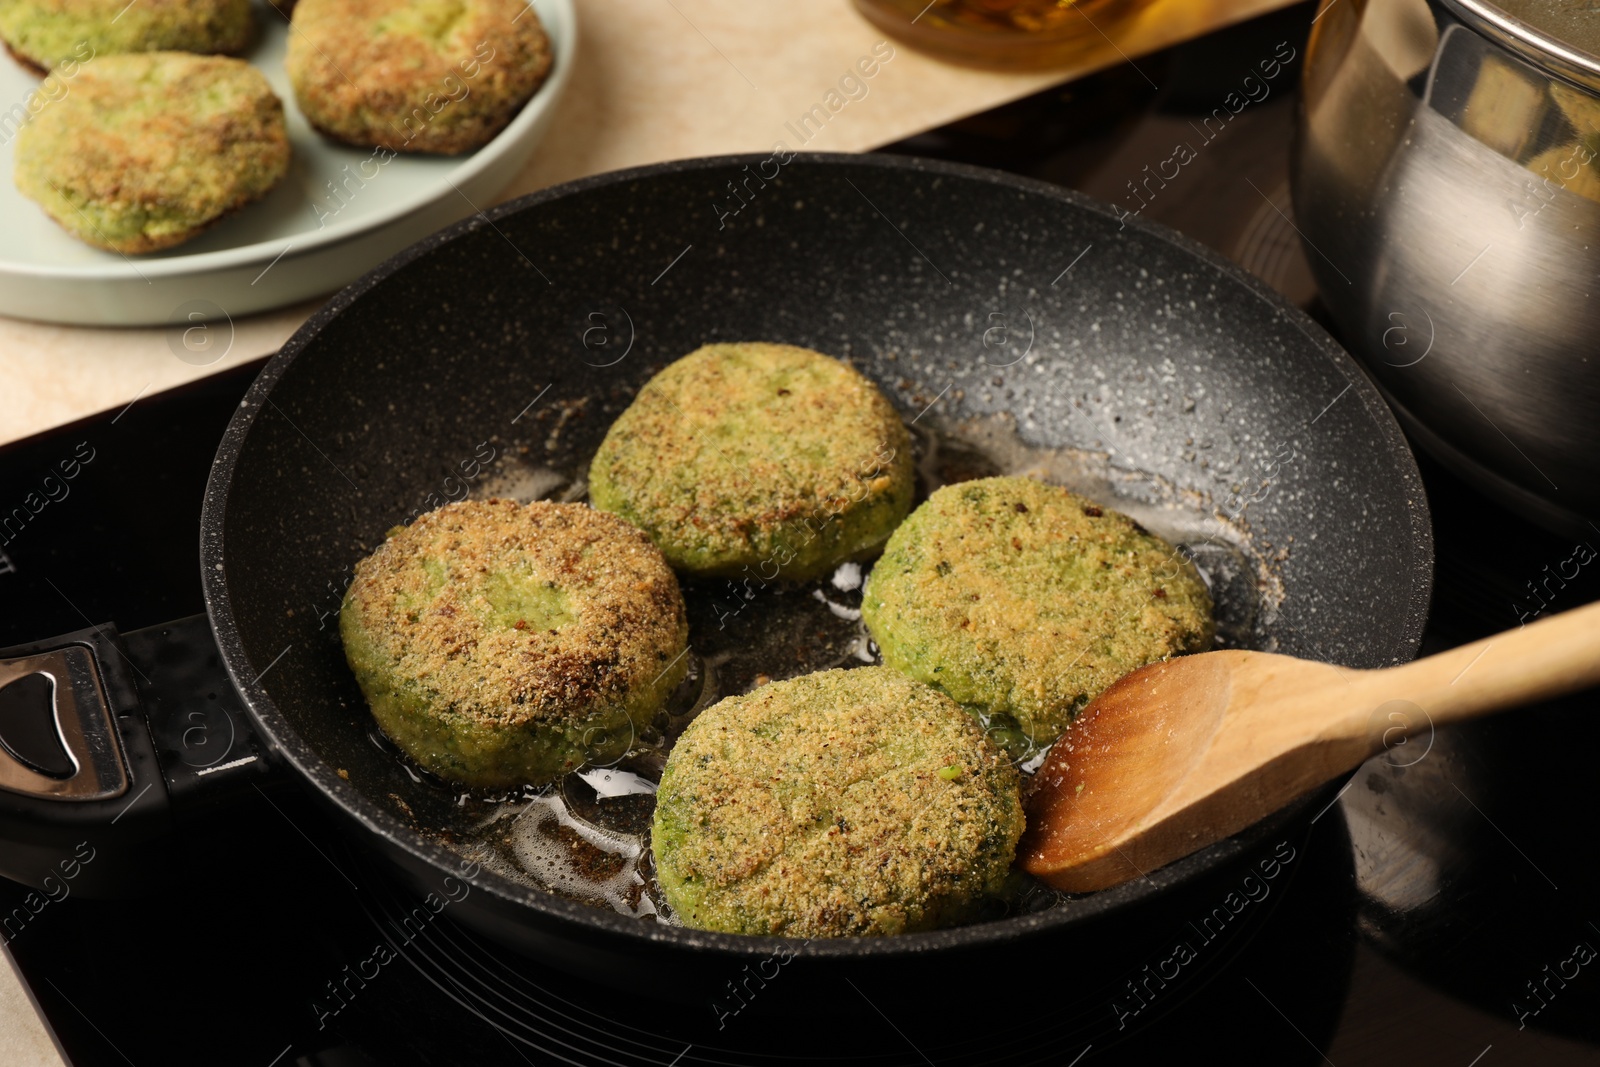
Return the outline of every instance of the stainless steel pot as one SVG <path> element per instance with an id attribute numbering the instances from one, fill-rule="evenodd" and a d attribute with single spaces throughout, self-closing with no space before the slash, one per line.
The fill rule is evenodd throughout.
<path id="1" fill-rule="evenodd" d="M 1555 529 L 1595 532 L 1590 520 L 1600 521 L 1600 58 L 1600 9 L 1570 0 L 1332 0 L 1317 17 L 1307 53 L 1302 109 L 1292 171 L 1295 212 L 1321 294 L 1343 334 L 1418 442 L 1484 490 Z"/>

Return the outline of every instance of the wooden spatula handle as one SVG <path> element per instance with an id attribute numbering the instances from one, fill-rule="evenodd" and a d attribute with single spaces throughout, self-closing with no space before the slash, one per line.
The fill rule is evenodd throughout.
<path id="1" fill-rule="evenodd" d="M 1600 602 L 1536 620 L 1522 627 L 1395 668 L 1373 672 L 1363 679 L 1363 688 L 1372 687 L 1372 696 L 1382 700 L 1404 699 L 1419 704 L 1435 725 L 1458 721 L 1600 684 Z"/>

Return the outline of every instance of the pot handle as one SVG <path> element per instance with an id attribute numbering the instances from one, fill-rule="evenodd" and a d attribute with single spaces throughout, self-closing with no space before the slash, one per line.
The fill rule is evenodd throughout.
<path id="1" fill-rule="evenodd" d="M 122 635 L 108 624 L 0 651 L 0 875 L 52 892 L 52 881 L 91 896 L 119 892 L 165 858 L 176 830 L 214 813 L 272 773 L 267 747 L 242 709 L 221 660 L 207 617 L 203 614 Z"/>

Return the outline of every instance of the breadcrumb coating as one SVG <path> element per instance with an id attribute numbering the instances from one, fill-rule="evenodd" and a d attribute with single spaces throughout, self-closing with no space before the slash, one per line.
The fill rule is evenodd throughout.
<path id="1" fill-rule="evenodd" d="M 804 937 L 884 935 L 936 928 L 969 919 L 1003 887 L 1023 826 L 1018 774 L 972 719 L 946 696 L 885 667 L 821 672 L 763 686 L 744 696 L 728 698 L 701 713 L 671 750 L 657 796 L 651 841 L 660 885 L 679 919 L 691 927 L 729 932 Z"/>
<path id="2" fill-rule="evenodd" d="M 174 52 L 101 56 L 83 65 L 62 95 L 45 103 L 17 135 L 14 177 L 19 190 L 74 236 L 97 247 L 130 254 L 161 250 L 189 240 L 225 215 L 265 195 L 287 175 L 291 155 L 282 104 L 260 71 L 239 60 Z"/>
<path id="3" fill-rule="evenodd" d="M 381 727 L 412 759 L 441 776 L 473 786 L 500 787 L 548 782 L 587 763 L 614 759 L 627 750 L 637 727 L 647 723 L 687 672 L 687 620 L 676 578 L 645 535 L 617 518 L 581 504 L 492 500 L 451 503 L 394 532 L 377 551 L 358 563 L 339 617 L 346 656 Z"/>
<path id="4" fill-rule="evenodd" d="M 842 562 L 874 555 L 909 510 L 915 484 L 909 436 L 897 413 L 873 383 L 841 361 L 795 346 L 762 343 L 710 344 L 675 362 L 651 379 L 609 431 L 590 467 L 590 493 L 596 507 L 615 512 L 648 532 L 677 570 L 698 575 L 804 580 L 825 574 Z"/>
<path id="5" fill-rule="evenodd" d="M 898 528 L 869 577 L 863 595 L 863 618 L 887 665 L 938 688 L 969 709 L 1015 722 L 1034 744 L 1050 744 L 1087 702 L 1127 672 L 1169 656 L 1209 649 L 1215 633 L 1210 594 L 1194 565 L 1180 551 L 1124 515 L 1064 489 L 1024 477 L 997 477 L 958 483 L 938 489 Z"/>

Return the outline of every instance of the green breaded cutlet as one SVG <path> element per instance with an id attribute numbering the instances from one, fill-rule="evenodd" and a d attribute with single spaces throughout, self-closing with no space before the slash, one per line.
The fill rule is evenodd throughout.
<path id="1" fill-rule="evenodd" d="M 693 575 L 805 580 L 823 575 L 841 563 L 875 554 L 909 510 L 915 484 L 909 435 L 898 414 L 873 383 L 845 363 L 810 350 L 779 343 L 707 344 L 654 375 L 610 429 L 589 469 L 590 496 L 596 507 L 616 513 L 648 532 L 676 570 Z"/>
<path id="2" fill-rule="evenodd" d="M 1215 634 L 1211 597 L 1192 561 L 1126 516 L 1066 490 L 1025 477 L 995 477 L 948 485 L 934 492 L 897 530 L 864 585 L 863 618 L 887 665 L 934 686 L 1001 728 L 1013 723 L 1036 745 L 1050 744 L 1087 702 L 1129 671 L 1172 655 L 1209 650 Z"/>
<path id="3" fill-rule="evenodd" d="M 931 929 L 970 920 L 1004 886 L 1024 824 L 1017 772 L 972 719 L 947 697 L 888 668 L 867 667 L 818 673 L 770 684 L 711 706 L 691 723 L 669 755 L 658 789 L 651 841 L 660 886 L 679 920 L 697 929 L 794 937 L 885 935 Z"/>
<path id="4" fill-rule="evenodd" d="M 297 102 L 310 124 L 327 138 L 361 147 L 380 147 L 396 152 L 459 154 L 485 145 L 511 121 L 546 78 L 554 58 L 550 43 L 536 13 L 525 0 L 299 0 L 294 4 L 285 64 Z"/>
<path id="5" fill-rule="evenodd" d="M 265 195 L 287 175 L 291 153 L 281 103 L 260 71 L 239 60 L 174 52 L 102 56 L 83 65 L 63 95 L 46 102 L 17 134 L 14 173 L 17 188 L 75 237 L 97 247 L 129 254 L 161 250 L 189 240 L 226 214 Z"/>
<path id="6" fill-rule="evenodd" d="M 97 56 L 162 51 L 237 55 L 252 43 L 255 27 L 250 0 L 72 0 L 0 0 L 0 36 L 13 56 L 40 75 L 65 62 L 82 62 Z"/>
<path id="7" fill-rule="evenodd" d="M 687 672 L 687 620 L 676 578 L 646 536 L 615 517 L 580 504 L 493 500 L 450 503 L 397 530 L 372 554 L 359 562 L 340 611 L 340 630 L 347 660 L 383 732 L 420 765 L 443 777 L 472 787 L 501 788 L 549 782 L 588 763 L 611 762 L 628 751 L 638 729 L 649 722 Z"/>

